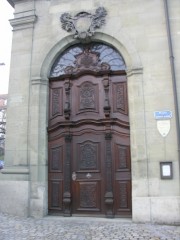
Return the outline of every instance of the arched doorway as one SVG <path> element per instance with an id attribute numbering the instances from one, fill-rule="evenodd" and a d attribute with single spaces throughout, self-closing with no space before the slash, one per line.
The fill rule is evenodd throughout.
<path id="1" fill-rule="evenodd" d="M 60 55 L 51 69 L 49 89 L 49 122 L 48 126 L 49 146 L 48 188 L 49 200 L 49 213 L 61 214 L 67 216 L 73 214 L 106 215 L 107 217 L 120 216 L 131 216 L 131 172 L 130 149 L 130 136 L 128 110 L 127 89 L 127 82 L 125 70 L 125 64 L 123 58 L 114 48 L 104 44 L 98 43 L 94 43 L 87 45 L 73 45 Z"/>

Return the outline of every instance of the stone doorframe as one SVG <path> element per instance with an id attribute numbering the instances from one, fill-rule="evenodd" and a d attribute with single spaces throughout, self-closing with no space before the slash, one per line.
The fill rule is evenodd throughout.
<path id="1" fill-rule="evenodd" d="M 31 79 L 31 85 L 30 114 L 31 118 L 30 123 L 29 144 L 31 149 L 29 153 L 30 162 L 29 171 L 30 171 L 29 178 L 30 190 L 29 215 L 35 217 L 44 216 L 48 214 L 48 156 L 47 140 L 48 112 L 48 87 L 49 79 L 48 79 L 52 65 L 58 56 L 68 47 L 78 42 L 72 36 L 68 36 L 60 40 L 47 54 L 41 66 L 40 75 Z M 120 41 L 109 35 L 102 33 L 96 33 L 92 40 L 98 42 L 109 44 L 116 48 L 123 57 L 127 67 L 128 100 L 129 104 L 129 108 L 131 145 L 132 180 L 132 206 L 136 195 L 138 198 L 138 177 L 136 174 L 136 170 L 138 166 L 138 162 L 141 161 L 146 165 L 145 169 L 148 169 L 146 138 L 145 121 L 144 93 L 143 88 L 143 76 L 142 65 L 138 53 L 127 36 L 122 32 Z M 144 173 L 144 179 L 140 179 L 146 183 L 147 183 L 148 176 L 148 172 Z M 132 217 L 137 214 L 132 207 Z M 36 128 L 39 132 L 35 132 Z M 139 125 L 139 120 L 141 121 Z"/>

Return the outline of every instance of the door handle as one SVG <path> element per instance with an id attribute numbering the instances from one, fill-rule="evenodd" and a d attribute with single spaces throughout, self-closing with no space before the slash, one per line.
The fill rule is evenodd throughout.
<path id="1" fill-rule="evenodd" d="M 77 177 L 76 172 L 73 172 L 72 175 L 72 180 L 75 181 Z"/>
<path id="2" fill-rule="evenodd" d="M 89 173 L 87 173 L 86 175 L 86 179 L 87 177 L 88 179 L 92 177 L 93 176 Z"/>

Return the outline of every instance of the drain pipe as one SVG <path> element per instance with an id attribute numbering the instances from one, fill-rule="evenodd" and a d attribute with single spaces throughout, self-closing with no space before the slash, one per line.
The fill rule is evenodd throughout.
<path id="1" fill-rule="evenodd" d="M 172 81 L 174 97 L 175 113 L 175 117 L 177 133 L 177 139 L 178 149 L 178 153 L 179 171 L 179 176 L 180 174 L 180 121 L 179 117 L 178 102 L 178 98 L 176 82 L 176 78 L 174 62 L 173 48 L 172 43 L 171 35 L 170 22 L 169 17 L 168 4 L 167 0 L 164 0 L 164 7 L 166 23 L 166 27 L 168 40 L 169 51 L 170 63 L 171 69 Z"/>

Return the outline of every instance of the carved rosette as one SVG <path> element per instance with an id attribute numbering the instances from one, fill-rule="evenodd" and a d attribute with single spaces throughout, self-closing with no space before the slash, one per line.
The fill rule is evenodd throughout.
<path id="1" fill-rule="evenodd" d="M 105 24 L 105 18 L 107 14 L 107 12 L 104 7 L 100 7 L 96 9 L 95 14 L 93 14 L 86 12 L 81 12 L 74 16 L 75 17 L 72 16 L 68 13 L 63 13 L 60 18 L 61 23 L 62 25 L 62 29 L 73 34 L 74 34 L 74 38 L 77 38 L 84 42 L 85 41 L 87 42 L 90 38 L 90 37 L 94 35 L 95 31 L 96 28 L 100 28 L 101 26 Z"/>

